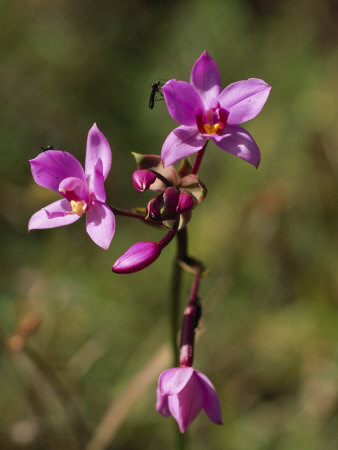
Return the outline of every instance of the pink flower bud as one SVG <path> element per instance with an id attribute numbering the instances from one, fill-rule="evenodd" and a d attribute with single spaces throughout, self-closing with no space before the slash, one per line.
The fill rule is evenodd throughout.
<path id="1" fill-rule="evenodd" d="M 186 192 L 182 192 L 184 193 L 180 193 L 179 198 L 178 206 L 177 207 L 177 211 L 181 213 L 188 211 L 194 208 L 195 206 L 195 202 L 193 197 L 190 193 Z"/>
<path id="2" fill-rule="evenodd" d="M 173 187 L 167 187 L 163 193 L 163 205 L 161 209 L 161 215 L 164 220 L 173 219 L 176 217 L 176 209 L 178 204 L 179 198 L 179 192 L 177 188 Z"/>
<path id="3" fill-rule="evenodd" d="M 161 220 L 161 216 L 160 211 L 163 204 L 163 194 L 159 194 L 159 195 L 153 198 L 148 202 L 147 207 L 147 212 L 149 217 L 154 220 Z"/>
<path id="4" fill-rule="evenodd" d="M 148 170 L 137 170 L 133 173 L 132 180 L 133 178 L 133 183 L 135 187 L 138 192 L 144 192 L 144 191 L 149 189 L 150 186 L 154 183 L 156 179 L 156 175 L 152 172 Z"/>
<path id="5" fill-rule="evenodd" d="M 138 242 L 131 246 L 114 264 L 111 270 L 116 273 L 127 274 L 136 272 L 141 270 L 145 268 L 154 262 L 159 256 L 161 252 L 160 246 L 155 242 Z"/>
<path id="6" fill-rule="evenodd" d="M 177 422 L 182 433 L 189 426 L 199 413 L 202 408 L 211 421 L 217 424 L 222 424 L 221 410 L 219 400 L 215 388 L 207 377 L 202 373 L 190 367 L 179 367 L 166 370 L 160 375 L 158 383 L 156 408 L 158 412 L 166 417 L 172 415 Z"/>
<path id="7" fill-rule="evenodd" d="M 147 211 L 150 217 L 154 220 L 164 220 L 175 219 L 177 215 L 176 209 L 178 204 L 179 196 L 179 190 L 175 187 L 167 187 L 164 192 L 160 194 L 156 197 L 150 200 L 147 206 Z"/>

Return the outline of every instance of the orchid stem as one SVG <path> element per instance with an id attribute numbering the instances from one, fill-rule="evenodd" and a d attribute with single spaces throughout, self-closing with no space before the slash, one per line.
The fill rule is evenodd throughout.
<path id="1" fill-rule="evenodd" d="M 179 224 L 179 220 L 177 220 L 174 225 L 172 229 L 158 242 L 158 246 L 159 246 L 161 250 L 165 247 L 170 243 L 177 233 L 177 231 Z"/>
<path id="2" fill-rule="evenodd" d="M 186 257 L 188 240 L 187 237 L 187 228 L 185 227 L 176 233 L 177 238 L 177 250 L 173 270 L 171 285 L 171 302 L 170 311 L 171 333 L 172 350 L 173 360 L 173 367 L 179 367 L 179 348 L 177 339 L 179 323 L 180 296 L 182 277 L 182 269 L 179 262 Z M 186 450 L 186 435 L 181 433 L 178 428 L 175 422 L 176 444 L 178 450 Z"/>
<path id="3" fill-rule="evenodd" d="M 184 311 L 181 331 L 180 344 L 180 354 L 179 361 L 180 367 L 192 367 L 194 355 L 194 347 L 195 333 L 201 314 L 201 307 L 198 296 L 198 292 L 202 271 L 201 266 L 194 266 L 195 274 L 188 303 Z"/>
<path id="4" fill-rule="evenodd" d="M 124 210 L 108 205 L 111 210 L 115 215 L 119 215 L 137 219 L 142 220 L 145 224 L 149 225 L 153 225 L 162 226 L 161 222 L 157 222 L 150 219 L 145 219 L 147 218 L 143 215 L 138 213 L 136 213 L 129 211 Z"/>
<path id="5" fill-rule="evenodd" d="M 119 215 L 125 216 L 127 217 L 136 218 L 141 220 L 145 220 L 145 216 L 144 215 L 128 211 L 113 207 L 114 206 L 109 205 L 110 210 L 111 209 L 114 214 Z"/>
<path id="6" fill-rule="evenodd" d="M 195 175 L 197 174 L 203 157 L 208 143 L 208 140 L 203 147 L 197 154 L 191 173 Z"/>
<path id="7" fill-rule="evenodd" d="M 190 295 L 189 303 L 196 303 L 198 299 L 198 291 L 202 273 L 202 270 L 200 266 L 195 266 L 195 276 L 192 287 Z"/>
<path id="8" fill-rule="evenodd" d="M 175 426 L 177 434 L 177 449 L 180 450 L 186 450 L 187 446 L 187 432 L 186 430 L 184 434 L 182 433 L 181 433 L 177 427 L 177 423 L 174 423 Z"/>
<path id="9" fill-rule="evenodd" d="M 170 308 L 171 338 L 172 345 L 173 363 L 173 367 L 178 367 L 179 361 L 179 351 L 177 338 L 178 330 L 178 324 L 180 297 L 181 284 L 182 276 L 182 269 L 178 263 L 186 256 L 187 250 L 187 231 L 186 227 L 177 232 L 177 250 L 176 257 L 174 263 L 171 285 L 171 304 Z"/>

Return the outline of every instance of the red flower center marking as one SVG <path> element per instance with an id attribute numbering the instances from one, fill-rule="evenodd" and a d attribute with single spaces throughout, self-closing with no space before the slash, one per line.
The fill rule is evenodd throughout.
<path id="1" fill-rule="evenodd" d="M 220 135 L 226 125 L 229 114 L 229 112 L 225 109 L 218 106 L 216 108 L 212 108 L 205 111 L 199 111 L 196 115 L 196 123 L 199 130 L 201 134 L 206 134 L 210 135 L 215 134 Z"/>

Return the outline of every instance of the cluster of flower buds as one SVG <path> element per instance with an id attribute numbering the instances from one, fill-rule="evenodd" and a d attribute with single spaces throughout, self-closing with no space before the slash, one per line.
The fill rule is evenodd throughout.
<path id="1" fill-rule="evenodd" d="M 117 273 L 129 274 L 140 270 L 150 265 L 160 256 L 162 250 L 172 239 L 177 231 L 185 227 L 191 218 L 192 210 L 205 199 L 207 191 L 205 186 L 196 175 L 191 173 L 192 167 L 187 159 L 183 160 L 177 171 L 172 164 L 164 169 L 159 155 L 145 155 L 133 153 L 137 164 L 137 169 L 133 174 L 133 183 L 138 192 L 150 190 L 158 194 L 147 203 L 145 220 L 160 224 L 169 229 L 169 233 L 159 242 L 139 242 L 130 247 L 114 264 L 112 270 Z"/>
<path id="2" fill-rule="evenodd" d="M 133 177 L 134 186 L 139 192 L 143 192 L 148 189 L 158 194 L 147 203 L 147 218 L 160 222 L 169 229 L 173 227 L 177 220 L 179 220 L 178 230 L 187 225 L 191 217 L 192 210 L 198 205 L 203 202 L 207 192 L 206 188 L 197 175 L 191 173 L 192 168 L 188 159 L 183 160 L 177 171 L 173 165 L 163 168 L 160 156 L 154 155 L 143 155 L 134 153 L 138 169 L 134 172 Z"/>
<path id="3" fill-rule="evenodd" d="M 86 215 L 86 231 L 93 241 L 103 249 L 108 250 L 115 232 L 115 215 L 128 216 L 166 229 L 167 233 L 159 242 L 143 241 L 133 244 L 111 267 L 114 273 L 128 274 L 144 269 L 155 261 L 173 238 L 184 230 L 191 218 L 193 209 L 202 203 L 207 193 L 206 188 L 197 175 L 208 142 L 213 141 L 219 148 L 248 162 L 257 168 L 260 162 L 260 152 L 252 136 L 239 125 L 252 119 L 260 112 L 268 97 L 271 87 L 262 80 L 254 78 L 233 83 L 222 90 L 219 69 L 214 61 L 205 50 L 193 66 L 189 83 L 172 79 L 162 85 L 159 81 L 153 84 L 149 106 L 153 109 L 156 92 L 161 89 L 169 114 L 179 125 L 167 137 L 162 147 L 161 156 L 133 154 L 136 160 L 137 168 L 132 177 L 133 183 L 138 192 L 152 191 L 155 195 L 144 208 L 130 212 L 112 207 L 107 203 L 104 183 L 110 170 L 112 157 L 108 141 L 95 124 L 90 129 L 87 140 L 85 167 L 69 153 L 49 148 L 30 161 L 33 178 L 37 184 L 61 194 L 62 198 L 36 212 L 29 221 L 28 230 L 57 227 L 70 224 Z M 179 367 L 166 370 L 160 375 L 157 393 L 157 410 L 165 416 L 174 416 L 182 433 L 203 408 L 211 420 L 219 425 L 222 421 L 219 401 L 214 387 L 206 376 L 193 368 L 194 336 L 201 310 L 198 295 L 198 288 L 203 266 L 184 254 L 181 264 L 186 264 L 195 276 L 189 302 L 184 313 L 181 336 Z M 196 158 L 192 166 L 187 158 L 196 152 Z M 178 169 L 172 165 L 178 161 L 182 161 Z"/>

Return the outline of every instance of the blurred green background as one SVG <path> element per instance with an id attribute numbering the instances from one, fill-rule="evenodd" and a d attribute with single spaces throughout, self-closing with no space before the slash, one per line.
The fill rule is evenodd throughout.
<path id="1" fill-rule="evenodd" d="M 188 430 L 189 449 L 264 450 L 332 450 L 337 448 L 338 367 L 337 363 L 338 235 L 338 130 L 337 121 L 338 75 L 338 10 L 336 0 L 301 0 L 157 1 L 143 0 L 105 1 L 1 0 L 0 54 L 1 220 L 1 299 L 0 449 L 71 449 L 85 448 L 75 437 L 82 433 L 75 404 L 90 431 L 100 438 L 90 449 L 174 449 L 175 425 L 155 412 L 155 385 L 160 372 L 171 365 L 168 352 L 168 289 L 175 245 L 170 245 L 155 264 L 142 272 L 122 277 L 111 273 L 111 265 L 135 240 L 158 240 L 164 233 L 118 216 L 116 237 L 107 253 L 98 248 L 86 235 L 83 219 L 68 227 L 27 233 L 27 223 L 31 214 L 56 198 L 55 194 L 33 184 L 28 161 L 40 152 L 40 146 L 52 144 L 70 152 L 84 163 L 86 135 L 94 120 L 107 137 L 113 152 L 113 166 L 105 186 L 109 201 L 118 208 L 144 206 L 150 195 L 136 193 L 130 180 L 135 164 L 130 152 L 159 153 L 165 137 L 176 125 L 167 113 L 164 102 L 157 102 L 153 111 L 148 109 L 151 82 L 159 78 L 189 80 L 191 66 L 206 48 L 220 68 L 223 85 L 256 76 L 272 85 L 271 95 L 261 114 L 246 126 L 261 148 L 262 162 L 258 170 L 210 144 L 199 175 L 208 187 L 208 196 L 189 224 L 189 253 L 204 261 L 210 271 L 200 286 L 204 312 L 195 355 L 195 367 L 207 374 L 217 389 L 223 409 L 224 427 L 215 426 L 201 413 Z M 15 332 L 30 321 L 41 320 L 41 325 L 29 341 L 31 352 L 16 351 Z M 191 277 L 184 276 L 183 300 L 190 290 Z"/>

